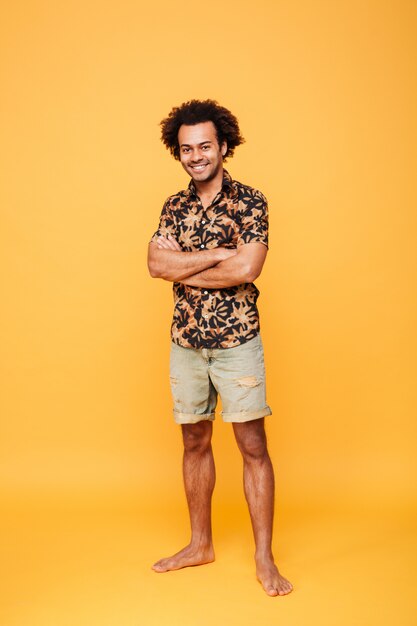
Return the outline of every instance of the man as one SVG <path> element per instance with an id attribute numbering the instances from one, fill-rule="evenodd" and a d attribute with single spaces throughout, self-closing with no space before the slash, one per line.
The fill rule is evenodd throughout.
<path id="1" fill-rule="evenodd" d="M 174 404 L 174 419 L 181 425 L 184 445 L 183 474 L 191 525 L 191 541 L 186 547 L 170 557 L 160 560 L 152 566 L 157 573 L 214 561 L 211 524 L 211 499 L 215 482 L 215 469 L 211 443 L 212 427 L 218 392 L 222 401 L 224 421 L 231 422 L 244 465 L 244 488 L 251 519 L 256 547 L 255 556 L 257 576 L 268 596 L 285 595 L 293 589 L 291 583 L 282 576 L 275 565 L 271 547 L 274 503 L 274 474 L 267 447 L 263 418 L 272 412 L 266 403 L 264 360 L 256 303 L 259 292 L 252 281 L 260 274 L 267 254 L 268 238 L 267 200 L 259 191 L 233 180 L 222 164 L 243 141 L 236 116 L 213 100 L 192 100 L 177 107 L 161 122 L 163 142 L 191 177 L 188 188 L 168 198 L 162 210 L 159 227 L 149 244 L 148 263 L 151 276 L 173 282 L 175 305 L 171 334 L 170 378 Z"/>

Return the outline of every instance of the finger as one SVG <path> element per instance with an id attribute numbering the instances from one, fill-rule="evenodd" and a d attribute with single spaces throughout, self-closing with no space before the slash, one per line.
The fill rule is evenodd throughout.
<path id="1" fill-rule="evenodd" d="M 173 243 L 176 250 L 181 251 L 182 249 L 180 245 L 176 239 L 170 235 L 168 236 L 172 244 Z"/>
<path id="2" fill-rule="evenodd" d="M 168 248 L 174 251 L 177 251 L 177 246 L 176 248 L 175 242 L 169 239 L 166 240 L 166 241 Z"/>
<path id="3" fill-rule="evenodd" d="M 157 243 L 159 247 L 166 249 L 170 249 L 170 247 L 168 241 L 163 237 L 159 237 Z"/>

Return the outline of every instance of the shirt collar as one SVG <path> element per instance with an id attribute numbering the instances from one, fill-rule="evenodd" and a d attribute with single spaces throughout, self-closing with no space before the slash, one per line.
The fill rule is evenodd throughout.
<path id="1" fill-rule="evenodd" d="M 223 191 L 231 193 L 233 189 L 233 181 L 230 175 L 227 170 L 223 169 L 223 173 L 222 190 Z M 191 179 L 188 186 L 187 190 L 187 194 L 190 196 L 194 195 L 195 196 L 197 195 L 195 185 L 193 179 Z"/>

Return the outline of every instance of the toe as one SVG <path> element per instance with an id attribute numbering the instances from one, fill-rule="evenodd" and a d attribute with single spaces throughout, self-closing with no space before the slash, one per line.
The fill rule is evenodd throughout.
<path id="1" fill-rule="evenodd" d="M 278 594 L 278 590 L 272 585 L 268 585 L 265 589 L 268 595 L 273 596 L 279 595 Z"/>
<path id="2" fill-rule="evenodd" d="M 286 582 L 281 588 L 280 593 L 280 595 L 284 595 L 290 593 L 291 589 L 292 591 L 292 586 L 291 584 Z"/>
<path id="3" fill-rule="evenodd" d="M 162 562 L 161 561 L 157 561 L 152 567 L 153 570 L 159 572 L 160 572 L 164 571 L 164 567 Z"/>

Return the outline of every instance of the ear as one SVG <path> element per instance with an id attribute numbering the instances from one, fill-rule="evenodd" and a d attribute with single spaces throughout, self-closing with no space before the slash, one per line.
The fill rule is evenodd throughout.
<path id="1" fill-rule="evenodd" d="M 227 142 L 225 141 L 224 140 L 221 146 L 221 152 L 223 157 L 224 157 L 227 151 Z"/>

